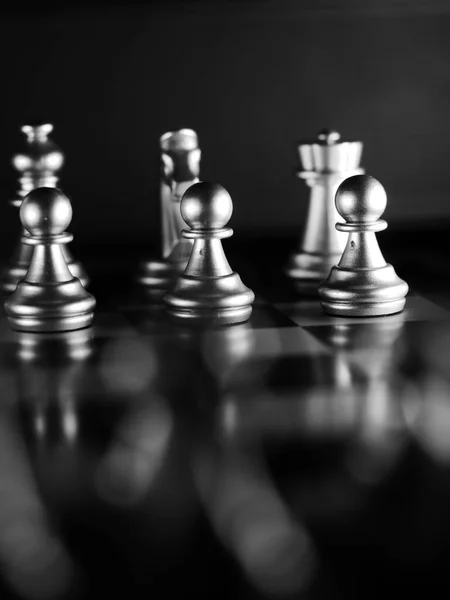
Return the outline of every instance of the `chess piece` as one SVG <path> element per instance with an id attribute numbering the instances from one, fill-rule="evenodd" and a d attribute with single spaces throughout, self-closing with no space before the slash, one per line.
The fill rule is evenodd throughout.
<path id="1" fill-rule="evenodd" d="M 333 267 L 328 277 L 318 289 L 324 313 L 339 316 L 379 316 L 393 314 L 403 310 L 408 289 L 408 284 L 398 277 L 392 265 L 386 263 L 381 253 L 375 233 L 386 229 L 388 223 L 380 218 L 386 208 L 387 200 L 384 188 L 374 177 L 363 175 L 356 175 L 345 180 L 339 187 L 336 194 L 336 207 L 340 215 L 345 219 L 347 223 L 337 223 L 336 227 L 339 231 L 348 232 L 348 240 L 339 264 Z"/>
<path id="2" fill-rule="evenodd" d="M 253 292 L 243 284 L 238 274 L 232 271 L 224 253 L 221 240 L 234 234 L 232 229 L 226 226 L 232 214 L 233 208 L 231 197 L 221 185 L 204 182 L 200 182 L 193 185 L 186 191 L 181 200 L 181 215 L 191 230 L 183 230 L 182 234 L 185 238 L 194 240 L 191 255 L 185 271 L 177 280 L 172 290 L 164 297 L 169 313 L 173 316 L 195 321 L 206 321 L 218 324 L 230 324 L 244 322 L 250 317 L 255 296 Z"/>
<path id="3" fill-rule="evenodd" d="M 161 298 L 173 282 L 175 278 L 183 272 L 187 264 L 192 248 L 193 240 L 181 237 L 181 231 L 184 226 L 180 211 L 180 203 L 183 193 L 194 183 L 198 182 L 200 165 L 201 151 L 199 147 L 197 134 L 192 129 L 182 129 L 177 131 L 165 133 L 160 139 L 161 157 L 161 176 L 160 189 L 162 240 L 161 259 L 143 262 L 140 266 L 137 279 L 151 297 Z"/>
<path id="4" fill-rule="evenodd" d="M 53 124 L 43 123 L 45 124 L 25 125 L 20 129 L 26 136 L 24 148 L 13 156 L 12 163 L 15 169 L 20 173 L 19 186 L 10 204 L 15 207 L 20 208 L 23 200 L 28 193 L 37 187 L 58 187 L 59 172 L 64 163 L 64 155 L 60 149 L 48 136 L 53 130 Z M 23 242 L 22 238 L 29 235 L 22 227 L 21 238 L 14 251 L 10 262 L 3 273 L 1 288 L 4 294 L 12 293 L 16 288 L 19 281 L 26 275 L 32 257 L 32 246 Z M 81 265 L 72 256 L 68 250 L 64 249 L 66 261 L 72 274 L 81 280 L 85 287 L 88 283 L 88 277 Z"/>
<path id="5" fill-rule="evenodd" d="M 22 242 L 33 246 L 33 252 L 28 272 L 5 302 L 5 310 L 13 329 L 27 332 L 38 331 L 43 332 L 66 331 L 83 328 L 92 323 L 95 298 L 86 291 L 79 280 L 71 274 L 62 251 L 62 245 L 71 241 L 73 236 L 65 231 L 72 219 L 72 208 L 69 199 L 57 188 L 40 187 L 30 192 L 25 198 L 20 209 L 20 218 L 29 235 L 23 236 Z"/>
<path id="6" fill-rule="evenodd" d="M 328 275 L 332 266 L 338 262 L 345 245 L 345 236 L 334 229 L 337 217 L 334 200 L 336 191 L 341 182 L 348 177 L 365 172 L 359 165 L 363 146 L 361 141 L 342 141 L 338 132 L 325 130 L 318 134 L 318 139 L 311 143 L 299 144 L 298 151 L 303 170 L 298 173 L 311 189 L 306 224 L 299 249 L 289 257 L 285 272 L 292 281 L 297 292 L 308 295 L 316 295 L 319 285 Z"/>

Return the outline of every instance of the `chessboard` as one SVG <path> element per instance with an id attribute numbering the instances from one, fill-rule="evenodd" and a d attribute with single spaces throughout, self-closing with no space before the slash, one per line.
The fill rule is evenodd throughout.
<path id="1" fill-rule="evenodd" d="M 249 322 L 227 327 L 196 327 L 168 318 L 164 305 L 150 300 L 132 281 L 136 265 L 132 253 L 124 261 L 82 257 L 98 302 L 93 327 L 60 334 L 13 332 L 4 315 L 0 322 L 0 367 L 2 390 L 0 429 L 0 516 L 1 598 L 97 598 L 111 595 L 128 598 L 188 596 L 226 598 L 378 598 L 396 591 L 404 595 L 416 589 L 449 591 L 447 564 L 450 531 L 448 504 L 450 493 L 450 359 L 450 280 L 443 262 L 393 241 L 386 254 L 411 287 L 403 313 L 378 318 L 344 318 L 325 316 L 317 299 L 296 297 L 278 267 L 285 253 L 263 244 L 232 248 L 228 258 L 257 296 Z"/>

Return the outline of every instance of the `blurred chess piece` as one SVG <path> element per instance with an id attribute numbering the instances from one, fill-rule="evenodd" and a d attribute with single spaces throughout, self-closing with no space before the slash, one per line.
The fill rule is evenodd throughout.
<path id="1" fill-rule="evenodd" d="M 160 139 L 161 159 L 161 171 L 160 194 L 162 238 L 161 258 L 143 262 L 140 266 L 137 279 L 149 296 L 158 299 L 162 297 L 177 276 L 183 272 L 188 262 L 193 243 L 191 239 L 184 238 L 180 235 L 184 225 L 180 210 L 180 203 L 182 195 L 193 184 L 199 181 L 201 151 L 198 145 L 198 138 L 196 132 L 190 129 L 182 129 L 177 131 L 165 133 Z"/>
<path id="2" fill-rule="evenodd" d="M 20 175 L 18 182 L 19 186 L 14 197 L 10 202 L 12 206 L 20 208 L 23 200 L 30 191 L 39 187 L 58 187 L 59 172 L 64 163 L 64 155 L 61 150 L 48 136 L 53 130 L 53 125 L 48 123 L 43 124 L 25 125 L 20 129 L 26 137 L 23 149 L 13 156 L 12 163 Z M 2 280 L 2 290 L 4 294 L 10 294 L 15 290 L 19 281 L 25 276 L 31 260 L 32 248 L 21 240 L 29 234 L 22 227 L 21 238 L 14 251 L 10 263 L 4 270 Z M 80 263 L 73 258 L 69 250 L 65 248 L 64 252 L 67 264 L 72 274 L 82 281 L 83 287 L 89 284 L 88 276 Z"/>
<path id="3" fill-rule="evenodd" d="M 192 468 L 200 499 L 203 504 L 206 515 L 220 541 L 234 558 L 253 588 L 265 598 L 302 597 L 312 586 L 318 570 L 318 555 L 315 542 L 303 519 L 293 513 L 274 481 L 259 449 L 234 445 L 222 448 L 219 454 L 212 448 L 203 447 L 203 454 L 198 452 Z"/>
<path id="4" fill-rule="evenodd" d="M 36 466 L 30 454 L 30 448 L 24 436 L 23 424 L 19 418 L 23 416 L 20 405 L 9 406 L 4 402 L 6 398 L 4 382 L 2 380 L 2 401 L 0 409 L 0 476 L 2 492 L 2 500 L 0 504 L 0 549 L 2 592 L 2 598 L 18 598 L 25 600 L 56 600 L 81 597 L 80 593 L 85 590 L 83 573 L 78 570 L 57 528 L 48 513 L 47 495 L 36 481 Z"/>
<path id="5" fill-rule="evenodd" d="M 306 223 L 299 249 L 289 257 L 285 270 L 286 274 L 292 281 L 297 292 L 309 295 L 316 295 L 319 283 L 327 277 L 332 266 L 338 263 L 345 245 L 345 236 L 335 230 L 337 215 L 334 199 L 337 188 L 343 180 L 350 176 L 365 172 L 359 165 L 363 147 L 361 141 L 343 141 L 337 131 L 322 130 L 314 142 L 300 144 L 298 148 L 302 169 L 298 174 L 311 189 Z"/>
<path id="6" fill-rule="evenodd" d="M 87 327 L 92 323 L 94 307 L 96 303 L 94 297 L 86 291 L 79 280 L 70 273 L 61 245 L 71 242 L 73 236 L 65 231 L 72 218 L 72 209 L 70 201 L 59 189 L 42 187 L 32 190 L 24 199 L 20 209 L 20 217 L 27 234 L 21 240 L 34 248 L 29 268 L 25 276 L 18 284 L 16 289 L 7 299 L 4 306 L 11 326 L 15 330 L 39 332 L 67 331 Z"/>
<path id="7" fill-rule="evenodd" d="M 227 226 L 233 211 L 233 204 L 229 193 L 220 184 L 200 182 L 191 186 L 184 194 L 181 201 L 181 214 L 189 229 L 183 229 L 182 236 L 194 241 L 189 261 L 183 274 L 179 276 L 170 292 L 163 297 L 170 316 L 193 322 L 211 323 L 217 325 L 230 325 L 247 321 L 251 315 L 253 302 L 255 298 L 253 291 L 246 287 L 237 273 L 233 272 L 226 258 L 222 245 L 222 240 L 233 235 L 233 230 Z"/>
<path id="8" fill-rule="evenodd" d="M 301 515 L 295 514 L 274 478 L 272 469 L 267 462 L 267 456 L 257 440 L 223 436 L 216 426 L 217 411 L 223 402 L 214 403 L 210 403 L 194 414 L 189 447 L 191 470 L 197 493 L 207 518 L 217 537 L 237 563 L 252 587 L 250 595 L 255 591 L 264 597 L 281 598 L 294 598 L 303 597 L 313 584 L 318 571 L 319 563 L 315 542 Z"/>
<path id="9" fill-rule="evenodd" d="M 386 208 L 387 200 L 386 193 L 379 181 L 369 175 L 356 175 L 345 180 L 339 187 L 336 193 L 336 208 L 346 222 L 336 224 L 336 229 L 348 233 L 348 241 L 340 260 L 331 270 L 328 277 L 319 287 L 319 295 L 324 312 L 330 315 L 346 317 L 368 316 L 373 317 L 388 315 L 402 311 L 405 305 L 405 298 L 408 292 L 408 284 L 398 277 L 393 267 L 384 260 L 375 233 L 387 229 L 387 222 L 380 218 Z"/>

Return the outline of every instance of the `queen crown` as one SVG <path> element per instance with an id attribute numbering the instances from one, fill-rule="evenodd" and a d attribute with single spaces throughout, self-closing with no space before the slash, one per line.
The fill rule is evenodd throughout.
<path id="1" fill-rule="evenodd" d="M 344 141 L 338 132 L 333 130 L 322 130 L 313 142 L 303 143 L 298 146 L 298 151 L 300 160 L 303 170 L 307 172 L 328 173 L 343 173 L 353 171 L 359 167 L 363 146 L 362 142 L 358 141 Z"/>

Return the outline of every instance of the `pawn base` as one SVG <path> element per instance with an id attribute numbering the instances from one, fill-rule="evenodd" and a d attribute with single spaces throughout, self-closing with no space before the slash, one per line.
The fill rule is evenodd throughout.
<path id="1" fill-rule="evenodd" d="M 142 287 L 144 292 L 151 298 L 158 299 L 162 299 L 164 295 L 175 281 L 178 271 L 170 264 L 162 260 L 149 260 L 140 264 L 136 279 L 138 284 Z"/>
<path id="2" fill-rule="evenodd" d="M 324 313 L 331 316 L 350 317 L 378 317 L 396 314 L 401 312 L 404 308 L 406 300 L 405 298 L 395 301 L 371 304 L 369 303 L 362 303 L 358 305 L 357 303 L 333 302 L 321 302 Z"/>
<path id="3" fill-rule="evenodd" d="M 151 299 L 159 301 L 163 299 L 165 293 L 172 288 L 175 283 L 177 278 L 184 273 L 189 260 L 193 244 L 191 240 L 182 239 L 177 243 L 168 257 L 159 260 L 155 259 L 142 262 L 139 267 L 138 273 L 136 278 L 137 282 L 141 287 L 145 295 Z"/>
<path id="4" fill-rule="evenodd" d="M 371 317 L 384 316 L 401 312 L 405 305 L 405 298 L 409 289 L 407 283 L 398 277 L 392 265 L 386 264 L 378 268 L 370 269 L 347 269 L 337 266 L 333 267 L 328 278 L 319 288 L 319 294 L 323 310 L 327 314 L 346 317 Z"/>
<path id="5" fill-rule="evenodd" d="M 9 296 L 4 305 L 7 316 L 12 329 L 29 332 L 46 332 L 69 331 L 91 326 L 93 319 L 93 313 L 96 302 L 94 297 L 83 288 L 79 280 L 74 277 L 72 279 L 55 285 L 41 286 L 40 284 L 23 280 L 19 283 L 14 293 Z"/>
<path id="6" fill-rule="evenodd" d="M 319 285 L 325 280 L 333 266 L 337 264 L 341 258 L 341 254 L 314 254 L 303 251 L 292 255 L 289 259 L 284 271 L 287 276 L 292 282 L 294 288 L 298 293 L 308 295 L 317 295 Z"/>
<path id="7" fill-rule="evenodd" d="M 169 315 L 191 321 L 207 321 L 213 324 L 232 324 L 245 322 L 250 317 L 252 310 L 252 304 L 255 298 L 254 292 L 245 286 L 237 273 L 232 272 L 224 276 L 203 278 L 189 275 L 185 273 L 178 278 L 174 287 L 164 298 Z"/>
<path id="8" fill-rule="evenodd" d="M 191 309 L 183 309 L 172 307 L 168 307 L 167 311 L 170 316 L 176 319 L 180 319 L 194 323 L 205 324 L 213 324 L 218 326 L 225 325 L 231 325 L 245 322 L 250 318 L 252 311 L 252 306 L 245 306 L 241 307 L 231 308 Z"/>

